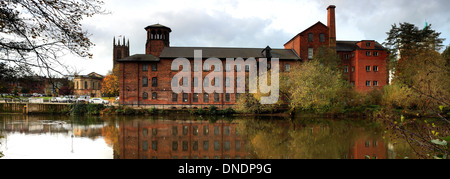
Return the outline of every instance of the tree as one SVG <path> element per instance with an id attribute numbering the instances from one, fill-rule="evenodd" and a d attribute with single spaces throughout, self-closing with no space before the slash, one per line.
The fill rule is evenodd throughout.
<path id="1" fill-rule="evenodd" d="M 290 88 L 291 100 L 291 108 L 296 108 L 306 110 L 311 110 L 319 112 L 325 112 L 334 107 L 338 106 L 341 102 L 340 97 L 341 91 L 348 88 L 348 84 L 342 77 L 342 72 L 338 66 L 340 59 L 334 51 L 329 48 L 322 47 L 318 49 L 318 53 L 314 56 L 313 60 L 304 62 L 299 68 L 291 70 L 291 82 L 295 88 Z"/>
<path id="2" fill-rule="evenodd" d="M 102 84 L 101 93 L 109 97 L 119 96 L 119 78 L 114 73 L 110 72 L 104 77 Z"/>
<path id="3" fill-rule="evenodd" d="M 400 25 L 398 27 L 397 24 L 392 25 L 391 30 L 387 34 L 388 36 L 386 40 L 383 44 L 390 52 L 390 62 L 389 66 L 393 69 L 399 64 L 398 60 L 403 61 L 414 55 L 414 51 L 419 50 L 428 50 L 439 51 L 443 47 L 442 43 L 445 39 L 439 37 L 441 33 L 435 31 L 431 28 L 431 24 L 422 29 L 420 29 L 414 25 L 406 22 L 398 24 Z M 398 69 L 395 70 L 398 71 Z"/>
<path id="4" fill-rule="evenodd" d="M 11 62 L 19 66 L 37 67 L 45 71 L 48 75 L 52 72 L 62 73 L 55 65 L 68 70 L 66 66 L 57 59 L 62 56 L 65 51 L 83 57 L 93 57 L 88 51 L 93 44 L 88 37 L 88 33 L 82 29 L 81 20 L 86 17 L 90 17 L 96 14 L 105 14 L 101 7 L 103 1 L 93 0 L 62 0 L 58 1 L 38 0 L 9 0 L 0 2 L 0 60 L 6 62 Z"/>

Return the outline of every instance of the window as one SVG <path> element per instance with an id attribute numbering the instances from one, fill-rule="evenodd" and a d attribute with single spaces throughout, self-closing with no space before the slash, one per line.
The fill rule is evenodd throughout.
<path id="1" fill-rule="evenodd" d="M 203 149 L 204 151 L 208 151 L 209 147 L 209 141 L 204 141 L 203 144 Z"/>
<path id="2" fill-rule="evenodd" d="M 344 54 L 344 59 L 349 59 L 350 58 L 349 54 Z"/>
<path id="3" fill-rule="evenodd" d="M 198 135 L 198 126 L 193 126 L 193 135 Z"/>
<path id="4" fill-rule="evenodd" d="M 148 64 L 144 64 L 142 70 L 144 71 L 148 71 Z"/>
<path id="5" fill-rule="evenodd" d="M 230 95 L 231 97 L 230 93 L 226 93 L 225 96 L 225 102 L 230 102 Z"/>
<path id="6" fill-rule="evenodd" d="M 147 87 L 148 85 L 148 78 L 147 77 L 143 77 L 142 81 L 143 87 Z"/>
<path id="7" fill-rule="evenodd" d="M 79 82 L 77 81 L 76 85 L 76 89 L 79 89 Z"/>
<path id="8" fill-rule="evenodd" d="M 209 83 L 209 78 L 207 77 L 205 77 L 203 83 L 204 83 L 203 86 L 205 87 L 209 87 L 210 81 Z"/>
<path id="9" fill-rule="evenodd" d="M 225 66 L 225 70 L 226 72 L 230 72 L 231 71 L 231 67 L 230 64 L 227 63 Z"/>
<path id="10" fill-rule="evenodd" d="M 148 99 L 148 93 L 144 92 L 143 95 L 143 99 Z"/>
<path id="11" fill-rule="evenodd" d="M 236 87 L 241 88 L 239 87 L 243 87 L 241 84 L 241 83 L 244 84 L 245 82 L 242 83 L 242 82 L 243 78 L 239 77 L 236 77 Z"/>
<path id="12" fill-rule="evenodd" d="M 193 96 L 193 102 L 198 102 L 198 93 L 194 93 Z"/>
<path id="13" fill-rule="evenodd" d="M 239 72 L 241 71 L 241 65 L 240 64 L 236 64 L 236 71 Z"/>
<path id="14" fill-rule="evenodd" d="M 172 82 L 171 80 L 172 84 L 171 86 L 176 87 L 178 87 L 179 83 L 178 79 L 176 78 L 178 77 L 173 77 Z"/>
<path id="15" fill-rule="evenodd" d="M 371 56 L 371 52 L 369 51 L 367 51 L 366 54 L 366 56 Z"/>
<path id="16" fill-rule="evenodd" d="M 152 128 L 152 135 L 155 136 L 157 135 L 158 128 Z"/>
<path id="17" fill-rule="evenodd" d="M 214 85 L 215 87 L 219 87 L 220 81 L 219 77 L 215 77 L 214 80 Z"/>
<path id="18" fill-rule="evenodd" d="M 224 149 L 225 151 L 229 151 L 231 147 L 231 145 L 230 141 L 224 141 Z"/>
<path id="19" fill-rule="evenodd" d="M 325 34 L 321 33 L 320 35 L 319 33 L 319 38 L 320 42 L 325 42 Z"/>
<path id="20" fill-rule="evenodd" d="M 230 87 L 231 86 L 230 83 L 230 78 L 228 77 L 226 77 L 225 82 L 225 87 Z"/>
<path id="21" fill-rule="evenodd" d="M 246 64 L 245 67 L 245 72 L 249 72 L 250 65 L 248 64 Z"/>
<path id="22" fill-rule="evenodd" d="M 83 89 L 88 89 L 88 84 L 86 80 L 85 82 L 85 86 L 84 84 L 85 88 Z"/>
<path id="23" fill-rule="evenodd" d="M 373 81 L 373 86 L 378 86 L 378 81 Z"/>
<path id="24" fill-rule="evenodd" d="M 219 94 L 218 93 L 214 93 L 214 102 L 219 102 Z"/>
<path id="25" fill-rule="evenodd" d="M 157 87 L 157 77 L 153 77 L 152 80 L 152 87 Z"/>
<path id="26" fill-rule="evenodd" d="M 216 72 L 220 72 L 220 66 L 219 68 L 220 64 L 218 63 L 216 64 L 214 64 L 214 71 Z"/>
<path id="27" fill-rule="evenodd" d="M 219 151 L 220 149 L 220 142 L 218 141 L 214 141 L 214 149 L 215 151 Z"/>
<path id="28" fill-rule="evenodd" d="M 172 93 L 172 102 L 177 102 L 178 94 L 176 93 Z"/>
<path id="29" fill-rule="evenodd" d="M 172 149 L 173 151 L 177 151 L 178 147 L 178 142 L 177 141 L 173 141 L 172 144 Z"/>
<path id="30" fill-rule="evenodd" d="M 194 77 L 193 80 L 193 85 L 194 87 L 198 87 L 198 77 Z"/>
<path id="31" fill-rule="evenodd" d="M 344 73 L 348 73 L 348 66 L 344 66 Z"/>
<path id="32" fill-rule="evenodd" d="M 312 33 L 308 33 L 308 42 L 313 42 L 313 34 Z"/>
<path id="33" fill-rule="evenodd" d="M 352 72 L 355 72 L 355 66 L 352 66 Z"/>
<path id="34" fill-rule="evenodd" d="M 225 126 L 224 129 L 224 135 L 229 136 L 230 134 L 230 126 Z"/>
<path id="35" fill-rule="evenodd" d="M 193 150 L 196 151 L 198 150 L 198 141 L 194 141 L 193 144 Z"/>
<path id="36" fill-rule="evenodd" d="M 182 149 L 183 151 L 187 151 L 188 149 L 188 141 L 183 141 L 182 144 Z"/>
<path id="37" fill-rule="evenodd" d="M 188 102 L 188 94 L 187 93 L 183 93 L 183 102 Z"/>
<path id="38" fill-rule="evenodd" d="M 215 136 L 220 135 L 220 133 L 219 126 L 214 126 L 214 135 L 217 135 Z"/>
<path id="39" fill-rule="evenodd" d="M 210 69 L 209 64 L 205 62 L 203 65 L 203 71 L 210 71 Z"/>
<path id="40" fill-rule="evenodd" d="M 208 93 L 204 93 L 203 98 L 203 102 L 208 103 L 209 101 L 209 94 Z"/>
<path id="41" fill-rule="evenodd" d="M 148 141 L 143 141 L 142 145 L 143 151 L 147 151 L 148 149 Z"/>
<path id="42" fill-rule="evenodd" d="M 203 127 L 203 135 L 208 135 L 209 133 L 209 127 L 210 126 L 206 125 L 204 126 Z"/>
<path id="43" fill-rule="evenodd" d="M 290 64 L 285 64 L 285 72 L 290 72 Z"/>
<path id="44" fill-rule="evenodd" d="M 152 150 L 157 151 L 157 147 L 158 143 L 157 141 L 152 141 Z"/>
<path id="45" fill-rule="evenodd" d="M 374 72 L 378 72 L 378 66 L 373 66 L 373 70 Z"/>
<path id="46" fill-rule="evenodd" d="M 366 71 L 369 72 L 371 71 L 371 67 L 370 66 L 366 66 Z"/>
<path id="47" fill-rule="evenodd" d="M 156 100 L 157 98 L 157 93 L 155 92 L 153 93 L 152 94 L 152 99 Z"/>
<path id="48" fill-rule="evenodd" d="M 198 64 L 194 62 L 194 70 L 193 68 L 194 72 L 198 72 L 199 68 L 198 69 L 199 65 Z"/>
<path id="49" fill-rule="evenodd" d="M 187 135 L 188 133 L 188 131 L 189 127 L 187 126 L 183 126 L 183 135 Z"/>
<path id="50" fill-rule="evenodd" d="M 373 52 L 373 56 L 378 56 L 378 52 Z"/>
<path id="51" fill-rule="evenodd" d="M 184 79 L 182 81 L 182 85 L 183 87 L 187 87 L 188 85 L 188 80 L 190 80 L 186 77 L 181 78 Z"/>
<path id="52" fill-rule="evenodd" d="M 366 85 L 367 87 L 371 86 L 371 81 L 366 81 Z"/>
<path id="53" fill-rule="evenodd" d="M 155 63 L 153 64 L 152 65 L 152 71 L 157 71 L 157 64 Z"/>
<path id="54" fill-rule="evenodd" d="M 355 84 L 355 81 L 351 81 L 350 83 L 352 87 L 353 86 L 354 88 Z"/>
<path id="55" fill-rule="evenodd" d="M 366 44 L 367 47 L 370 47 L 371 45 L 370 41 L 369 43 L 368 41 Z"/>
<path id="56" fill-rule="evenodd" d="M 175 136 L 178 134 L 178 130 L 177 126 L 173 126 L 172 129 L 172 135 Z"/>
<path id="57" fill-rule="evenodd" d="M 308 48 L 308 59 L 313 59 L 313 48 Z"/>

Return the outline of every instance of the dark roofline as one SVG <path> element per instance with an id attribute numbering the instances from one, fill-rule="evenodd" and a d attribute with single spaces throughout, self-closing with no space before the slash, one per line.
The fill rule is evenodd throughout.
<path id="1" fill-rule="evenodd" d="M 327 26 L 321 22 L 319 20 L 318 22 L 314 24 L 306 29 L 302 31 L 289 40 L 289 41 L 284 44 L 285 45 L 290 42 L 295 38 L 300 35 L 306 31 L 319 24 L 320 26 L 320 24 L 326 27 L 327 28 L 329 27 Z"/>
<path id="2" fill-rule="evenodd" d="M 164 28 L 169 30 L 169 32 L 173 32 L 172 31 L 169 27 L 162 25 L 158 23 L 159 24 L 156 24 L 150 25 L 144 28 L 146 30 L 150 28 Z"/>

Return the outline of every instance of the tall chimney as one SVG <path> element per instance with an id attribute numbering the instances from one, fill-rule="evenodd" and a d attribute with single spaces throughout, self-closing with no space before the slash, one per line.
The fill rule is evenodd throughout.
<path id="1" fill-rule="evenodd" d="M 336 6 L 335 5 L 331 5 L 327 8 L 328 14 L 327 25 L 329 29 L 329 46 L 333 48 L 337 47 L 336 46 L 336 32 L 335 15 L 335 10 Z"/>

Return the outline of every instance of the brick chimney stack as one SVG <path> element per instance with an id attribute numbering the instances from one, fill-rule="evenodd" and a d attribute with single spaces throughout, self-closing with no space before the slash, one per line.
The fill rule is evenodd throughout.
<path id="1" fill-rule="evenodd" d="M 337 47 L 336 46 L 336 32 L 335 15 L 335 10 L 336 6 L 335 5 L 331 5 L 327 8 L 328 14 L 327 25 L 329 29 L 329 46 L 333 48 Z"/>

